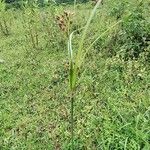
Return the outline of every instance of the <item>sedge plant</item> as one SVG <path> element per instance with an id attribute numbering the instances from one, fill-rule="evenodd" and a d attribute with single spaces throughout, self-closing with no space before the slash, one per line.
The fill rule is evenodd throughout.
<path id="1" fill-rule="evenodd" d="M 70 65 L 69 74 L 69 85 L 70 93 L 71 111 L 71 145 L 71 149 L 73 150 L 74 148 L 74 105 L 75 95 L 76 87 L 78 83 L 77 78 L 78 80 L 78 73 L 82 64 L 84 61 L 85 57 L 88 52 L 92 47 L 95 43 L 99 39 L 121 22 L 122 22 L 121 20 L 114 24 L 105 31 L 94 40 L 88 48 L 84 49 L 84 42 L 86 38 L 87 33 L 91 22 L 95 14 L 97 9 L 102 2 L 102 0 L 98 0 L 95 6 L 91 12 L 89 19 L 88 19 L 86 24 L 85 27 L 82 28 L 74 31 L 69 35 L 68 45 L 69 57 L 69 67 Z M 76 56 L 75 54 L 75 58 L 73 55 L 72 42 L 73 34 L 79 30 L 83 30 L 81 38 L 78 46 L 78 50 Z M 74 5 L 75 3 L 76 5 L 76 0 L 74 1 Z M 75 5 L 74 6 L 75 9 Z"/>

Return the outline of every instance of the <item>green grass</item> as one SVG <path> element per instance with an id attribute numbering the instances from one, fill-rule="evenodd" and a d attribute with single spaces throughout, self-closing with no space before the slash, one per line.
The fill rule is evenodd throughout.
<path id="1" fill-rule="evenodd" d="M 37 31 L 39 34 L 39 44 L 37 49 L 32 47 L 32 44 L 26 36 L 29 34 L 28 29 L 23 26 L 22 10 L 12 11 L 12 23 L 10 26 L 10 35 L 6 36 L 0 32 L 0 59 L 5 62 L 0 62 L 0 149 L 4 150 L 8 150 L 12 149 L 17 150 L 36 150 L 71 149 L 70 109 L 70 99 L 68 83 L 69 79 L 68 75 L 69 69 L 68 65 L 69 57 L 67 54 L 67 41 L 63 38 L 63 34 L 55 22 L 53 14 L 61 14 L 65 8 L 73 10 L 74 6 L 62 6 L 50 7 L 38 10 L 38 13 L 49 12 L 44 25 L 37 19 Z M 91 48 L 87 54 L 78 74 L 79 76 L 78 84 L 76 88 L 74 106 L 74 145 L 75 149 L 84 150 L 84 149 L 95 150 L 141 150 L 139 149 L 148 150 L 150 146 L 149 142 L 150 136 L 150 80 L 149 55 L 150 50 L 149 45 L 139 47 L 143 50 L 138 58 L 133 59 L 128 55 L 129 59 L 125 60 L 124 55 L 129 48 L 134 49 L 139 41 L 131 39 L 129 40 L 128 34 L 132 35 L 136 32 L 130 21 L 128 21 L 127 15 L 137 7 L 135 0 L 131 0 L 122 17 L 126 24 L 118 25 L 96 42 Z M 90 25 L 83 47 L 85 51 L 89 46 L 97 37 L 111 26 L 118 22 L 115 16 L 120 10 L 112 16 L 116 8 L 117 2 L 108 0 L 98 10 Z M 90 4 L 77 4 L 76 9 L 77 13 L 73 20 L 72 31 L 79 28 L 82 28 L 85 24 L 92 7 Z M 142 9 L 145 20 L 135 19 L 134 23 L 138 26 L 138 33 L 142 31 L 142 37 L 146 37 L 149 31 L 149 19 L 147 5 L 149 1 L 145 1 L 141 8 Z M 74 34 L 72 41 L 74 53 L 77 54 L 78 43 L 82 35 L 80 30 L 78 34 Z M 129 31 L 124 27 L 131 27 L 134 32 Z M 47 25 L 50 29 L 50 34 L 47 33 Z M 32 18 L 28 17 L 26 23 Z M 28 9 L 24 16 L 30 11 Z"/>

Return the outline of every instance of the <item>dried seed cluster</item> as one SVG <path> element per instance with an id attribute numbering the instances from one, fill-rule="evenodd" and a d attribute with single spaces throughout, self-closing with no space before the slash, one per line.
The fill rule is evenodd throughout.
<path id="1" fill-rule="evenodd" d="M 62 31 L 67 33 L 69 30 L 70 23 L 71 25 L 72 23 L 72 18 L 74 14 L 73 12 L 69 11 L 64 11 L 62 15 L 56 16 L 56 20 L 59 27 Z"/>

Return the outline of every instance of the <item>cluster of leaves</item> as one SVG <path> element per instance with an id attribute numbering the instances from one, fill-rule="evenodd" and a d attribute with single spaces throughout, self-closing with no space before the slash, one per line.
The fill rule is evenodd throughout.
<path id="1" fill-rule="evenodd" d="M 140 54 L 144 52 L 146 52 L 147 54 L 148 47 L 150 43 L 149 44 L 150 39 L 149 26 L 150 25 L 147 20 L 142 14 L 143 14 L 143 9 L 141 9 L 145 6 L 142 4 L 141 4 L 137 6 L 138 7 L 134 9 L 129 17 L 125 18 L 124 17 L 124 21 L 122 25 L 122 31 L 121 40 L 119 40 L 119 44 L 120 43 L 124 46 L 122 47 L 125 51 L 124 59 L 127 60 L 130 58 L 132 59 L 136 58 L 135 59 L 139 58 Z M 149 53 L 150 55 L 150 50 Z"/>
<path id="2" fill-rule="evenodd" d="M 125 60 L 133 59 L 137 59 L 142 56 L 141 55 L 145 57 L 145 61 L 149 61 L 150 52 L 149 48 L 150 44 L 150 34 L 149 32 L 150 28 L 149 17 L 144 13 L 146 12 L 144 11 L 149 12 L 148 5 L 149 4 L 143 1 L 142 1 L 135 4 L 133 6 L 126 1 L 120 1 L 118 5 L 116 7 L 116 5 L 109 11 L 109 15 L 115 19 L 118 20 L 122 20 L 122 22 L 120 26 L 108 37 L 106 41 L 103 37 L 103 39 L 101 39 L 96 43 L 94 48 L 99 49 L 99 48 L 104 46 L 104 49 L 108 50 L 107 51 L 103 51 L 104 55 L 109 56 L 114 56 L 118 54 Z"/>

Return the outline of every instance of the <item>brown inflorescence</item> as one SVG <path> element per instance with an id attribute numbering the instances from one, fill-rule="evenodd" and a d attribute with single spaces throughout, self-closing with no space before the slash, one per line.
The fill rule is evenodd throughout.
<path id="1" fill-rule="evenodd" d="M 62 31 L 67 33 L 69 29 L 69 25 L 72 24 L 72 17 L 74 13 L 69 11 L 64 11 L 62 15 L 56 16 L 56 20 L 59 27 Z"/>

